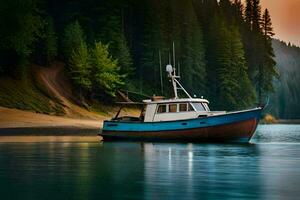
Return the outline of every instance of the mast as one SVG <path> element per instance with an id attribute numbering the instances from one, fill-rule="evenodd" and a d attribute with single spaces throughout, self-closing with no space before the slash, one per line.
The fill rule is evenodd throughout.
<path id="1" fill-rule="evenodd" d="M 168 73 L 168 77 L 171 78 L 172 83 L 174 92 L 174 98 L 177 99 L 178 99 L 178 91 L 179 89 L 183 90 L 186 95 L 190 98 L 193 98 L 190 95 L 184 88 L 177 79 L 177 78 L 181 78 L 178 76 L 176 76 L 175 72 L 175 68 L 172 67 L 172 65 L 168 65 L 166 66 L 166 70 Z M 180 87 L 177 87 L 178 86 Z"/>
<path id="2" fill-rule="evenodd" d="M 173 40 L 173 60 L 174 70 L 175 68 L 174 73 L 176 69 L 176 65 L 175 52 L 175 43 Z"/>
<path id="3" fill-rule="evenodd" d="M 159 58 L 160 72 L 160 77 L 161 91 L 161 95 L 163 95 L 163 85 L 162 72 L 162 68 L 161 53 L 159 49 Z"/>
<path id="4" fill-rule="evenodd" d="M 180 77 L 181 76 L 180 71 L 180 62 L 178 60 L 178 76 Z"/>
<path id="5" fill-rule="evenodd" d="M 171 77 L 173 86 L 174 94 L 174 98 L 177 99 L 178 98 L 177 89 L 178 91 L 177 87 L 176 80 L 175 76 L 176 78 L 175 71 L 175 67 L 174 69 L 174 73 Z"/>
<path id="6" fill-rule="evenodd" d="M 172 83 L 174 92 L 174 98 L 177 99 L 178 99 L 178 91 L 179 89 L 183 90 L 186 95 L 191 99 L 193 98 L 190 95 L 179 82 L 177 79 L 178 78 L 180 78 L 180 76 L 177 76 L 176 73 L 176 69 L 175 65 L 176 61 L 175 56 L 175 44 L 173 41 L 173 58 L 174 68 L 171 64 L 169 64 L 166 66 L 166 70 L 168 73 L 168 77 L 171 78 Z M 170 63 L 170 54 L 169 56 L 169 63 Z M 180 63 L 179 66 L 180 68 Z"/>

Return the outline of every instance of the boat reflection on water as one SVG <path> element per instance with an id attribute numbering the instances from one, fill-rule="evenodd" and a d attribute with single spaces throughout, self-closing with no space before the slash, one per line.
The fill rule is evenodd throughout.
<path id="1" fill-rule="evenodd" d="M 262 126 L 258 127 L 257 137 L 252 144 L 203 144 L 181 143 L 151 143 L 129 142 L 110 142 L 64 141 L 59 142 L 54 138 L 48 141 L 38 142 L 34 141 L 24 142 L 1 142 L 0 136 L 0 177 L 1 199 L 136 199 L 234 199 L 294 199 L 300 195 L 298 187 L 300 183 L 300 139 L 300 126 L 281 126 L 273 125 L 268 127 Z M 281 140 L 288 143 L 274 141 L 273 136 L 280 132 Z M 299 140 L 291 140 L 292 136 Z M 285 134 L 287 139 L 283 139 Z"/>
<path id="2" fill-rule="evenodd" d="M 200 198 L 219 199 L 228 198 L 251 199 L 255 198 L 270 199 L 288 199 L 300 194 L 299 188 L 300 180 L 300 172 L 299 168 L 300 160 L 296 154 L 300 152 L 298 143 L 291 146 L 271 145 L 257 145 L 253 144 L 237 145 L 225 145 L 217 144 L 213 145 L 185 144 L 152 144 L 148 143 L 143 145 L 145 160 L 144 173 L 145 179 L 144 188 L 146 199 L 173 199 L 178 198 L 191 199 Z"/>
<path id="3" fill-rule="evenodd" d="M 144 172 L 145 176 L 145 193 L 148 199 L 157 199 L 161 198 L 174 199 L 180 197 L 187 199 L 194 199 L 200 197 L 205 197 L 215 199 L 219 199 L 225 197 L 245 198 L 259 196 L 261 192 L 259 187 L 262 180 L 259 175 L 260 173 L 259 160 L 255 159 L 259 153 L 259 149 L 254 145 L 217 145 L 169 144 L 155 144 L 147 143 L 143 145 L 145 160 Z M 250 156 L 253 162 L 249 163 Z M 243 161 L 243 156 L 247 159 Z"/>

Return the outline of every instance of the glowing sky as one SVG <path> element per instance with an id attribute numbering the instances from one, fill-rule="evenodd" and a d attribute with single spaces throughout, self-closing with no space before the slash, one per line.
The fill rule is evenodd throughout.
<path id="1" fill-rule="evenodd" d="M 276 33 L 275 38 L 288 42 L 290 42 L 298 46 L 300 46 L 300 0 L 261 0 L 262 7 L 262 11 L 266 8 L 268 8 L 270 12 L 275 33 Z"/>

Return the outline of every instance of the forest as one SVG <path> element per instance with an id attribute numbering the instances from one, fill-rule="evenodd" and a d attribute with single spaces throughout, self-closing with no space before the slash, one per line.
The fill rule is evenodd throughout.
<path id="1" fill-rule="evenodd" d="M 26 80 L 29 63 L 35 63 L 46 67 L 58 60 L 65 63 L 65 72 L 72 83 L 74 92 L 81 100 L 88 101 L 92 99 L 103 101 L 109 101 L 114 98 L 118 90 L 137 92 L 146 96 L 159 95 L 172 97 L 171 88 L 164 69 L 166 64 L 176 65 L 177 71 L 181 77 L 181 82 L 192 95 L 201 96 L 210 100 L 212 109 L 220 109 L 233 110 L 252 107 L 266 102 L 267 98 L 275 91 L 274 83 L 280 79 L 276 64 L 272 41 L 274 34 L 270 15 L 268 9 L 262 10 L 259 0 L 246 0 L 244 4 L 239 0 L 136 0 L 108 0 L 0 0 L 0 79 L 4 77 L 10 77 L 17 80 Z M 173 63 L 172 50 L 173 41 L 176 49 L 176 63 Z M 162 65 L 162 85 L 160 79 L 160 57 Z"/>
<path id="2" fill-rule="evenodd" d="M 300 84 L 300 48 L 294 45 L 277 40 L 273 40 L 273 46 L 276 57 L 277 67 L 281 78 L 274 81 L 274 87 L 276 92 L 270 95 L 270 100 L 269 107 L 267 111 L 271 113 L 275 116 L 279 118 L 286 119 L 299 119 L 300 115 L 300 104 L 299 106 L 300 98 L 299 86 Z"/>

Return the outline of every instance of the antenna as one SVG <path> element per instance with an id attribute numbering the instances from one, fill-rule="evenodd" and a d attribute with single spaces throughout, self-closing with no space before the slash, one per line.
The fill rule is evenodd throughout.
<path id="1" fill-rule="evenodd" d="M 160 77 L 161 89 L 161 93 L 163 96 L 163 85 L 162 72 L 162 68 L 161 53 L 159 49 L 159 61 L 160 73 Z"/>
<path id="2" fill-rule="evenodd" d="M 173 86 L 174 94 L 174 98 L 177 99 L 178 99 L 178 95 L 177 90 L 181 89 L 188 97 L 188 98 L 192 99 L 192 97 L 190 95 L 179 82 L 179 81 L 176 79 L 181 77 L 177 76 L 176 75 L 176 70 L 175 65 L 176 61 L 175 56 L 175 44 L 173 41 L 173 61 L 174 67 L 170 64 L 167 65 L 166 68 L 167 73 L 168 71 L 168 76 L 171 80 Z M 179 74 L 180 72 L 180 63 L 178 61 L 179 70 Z M 169 61 L 170 63 L 170 52 L 169 54 Z"/>
<path id="3" fill-rule="evenodd" d="M 178 75 L 180 78 L 181 73 L 180 75 L 180 62 L 178 60 Z"/>
<path id="4" fill-rule="evenodd" d="M 174 69 L 176 69 L 176 59 L 175 59 L 175 42 L 173 41 L 173 65 L 174 65 Z M 174 70 L 174 71 L 176 71 Z"/>

